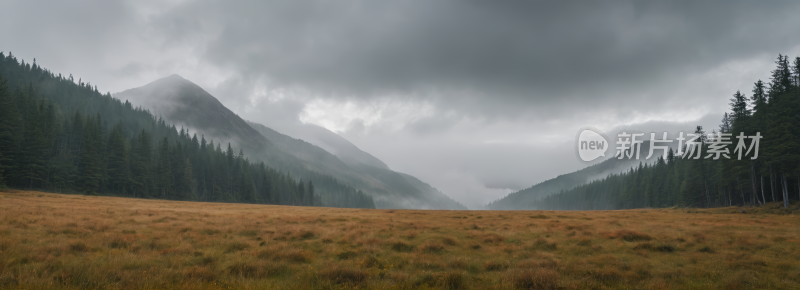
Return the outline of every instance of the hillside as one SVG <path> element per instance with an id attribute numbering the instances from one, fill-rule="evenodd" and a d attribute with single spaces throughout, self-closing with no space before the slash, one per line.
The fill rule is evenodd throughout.
<path id="1" fill-rule="evenodd" d="M 432 197 L 430 193 L 421 191 L 400 177 L 386 177 L 395 174 L 391 170 L 371 167 L 382 173 L 355 169 L 327 151 L 302 140 L 292 138 L 264 126 L 248 123 L 220 103 L 217 99 L 195 84 L 177 75 L 172 75 L 137 88 L 131 89 L 115 94 L 116 98 L 129 100 L 133 103 L 149 109 L 169 122 L 223 142 L 230 142 L 238 148 L 243 148 L 246 156 L 253 160 L 262 161 L 281 170 L 290 172 L 294 176 L 307 179 L 311 173 L 326 174 L 372 195 L 377 208 L 420 208 L 457 209 L 462 207 L 451 200 Z M 383 163 L 373 157 L 369 159 L 362 155 L 357 158 L 346 158 L 353 164 L 363 164 L 354 160 L 362 159 L 369 163 L 385 167 Z M 342 145 L 342 140 L 337 140 L 340 148 L 348 148 Z"/>
<path id="2" fill-rule="evenodd" d="M 626 171 L 646 161 L 642 158 L 641 160 L 631 159 L 619 159 L 610 157 L 601 162 L 571 173 L 564 174 L 548 180 L 539 183 L 530 187 L 510 194 L 498 200 L 489 203 L 486 208 L 492 210 L 524 210 L 535 209 L 535 202 L 551 194 L 557 193 L 563 190 L 569 190 L 594 180 L 605 178 L 610 174 L 614 174 Z M 649 152 L 649 146 L 647 142 L 641 144 L 641 152 Z M 651 162 L 656 158 L 654 157 L 647 161 Z"/>
<path id="3" fill-rule="evenodd" d="M 5 187 L 48 190 L 59 192 L 182 200 L 374 208 L 374 202 L 370 196 L 329 176 L 306 170 L 299 175 L 277 170 L 272 166 L 277 163 L 250 162 L 243 154 L 243 148 L 223 147 L 220 141 L 188 133 L 138 107 L 134 108 L 131 104 L 98 92 L 96 88 L 80 80 L 76 83 L 72 77 L 65 78 L 40 67 L 19 61 L 11 55 L 6 57 L 0 52 L 0 117 L 0 175 L 0 189 Z M 294 157 L 284 153 L 284 159 L 291 161 Z M 265 141 L 262 146 L 275 146 Z M 258 136 L 258 132 L 250 132 L 250 136 Z"/>
<path id="4" fill-rule="evenodd" d="M 463 205 L 459 204 L 439 191 L 412 176 L 392 171 L 381 161 L 365 153 L 357 155 L 360 150 L 343 138 L 338 137 L 342 140 L 335 140 L 340 148 L 350 148 L 351 156 L 367 156 L 372 158 L 363 158 L 368 162 L 382 167 L 377 167 L 359 162 L 358 158 L 347 158 L 348 162 L 347 167 L 361 175 L 377 180 L 390 188 L 395 192 L 403 193 L 403 195 L 395 195 L 394 204 L 384 204 L 380 198 L 376 198 L 376 205 L 380 208 L 444 209 L 467 209 Z M 260 124 L 248 122 L 254 129 L 273 142 L 277 147 L 290 153 L 302 160 L 309 162 L 343 163 L 337 157 L 323 149 L 302 140 L 285 135 Z"/>
<path id="5" fill-rule="evenodd" d="M 327 129 L 311 123 L 303 123 L 295 126 L 286 126 L 280 130 L 282 133 L 295 138 L 300 139 L 319 147 L 335 155 L 346 164 L 351 165 L 363 164 L 382 169 L 390 169 L 384 162 L 368 153 L 363 151 L 346 139 L 339 135 Z"/>

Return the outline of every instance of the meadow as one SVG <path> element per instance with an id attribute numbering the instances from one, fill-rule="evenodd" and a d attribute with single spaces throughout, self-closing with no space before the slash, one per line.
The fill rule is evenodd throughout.
<path id="1" fill-rule="evenodd" d="M 800 203 L 785 211 L 776 204 L 746 209 L 749 213 L 739 213 L 740 208 L 695 209 L 653 209 L 602 211 L 457 211 L 348 209 L 170 201 L 60 194 L 30 191 L 0 190 L 0 289 L 465 289 L 797 289 L 800 284 Z"/>

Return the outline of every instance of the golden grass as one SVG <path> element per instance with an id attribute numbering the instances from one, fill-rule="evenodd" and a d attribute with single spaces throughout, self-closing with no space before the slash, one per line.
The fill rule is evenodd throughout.
<path id="1" fill-rule="evenodd" d="M 618 289 L 795 289 L 800 283 L 800 217 L 772 205 L 750 209 L 743 215 L 735 208 L 700 210 L 657 209 L 581 212 L 527 211 L 442 211 L 345 209 L 168 201 L 71 195 L 12 190 L 0 192 L 0 289 L 252 289 Z"/>

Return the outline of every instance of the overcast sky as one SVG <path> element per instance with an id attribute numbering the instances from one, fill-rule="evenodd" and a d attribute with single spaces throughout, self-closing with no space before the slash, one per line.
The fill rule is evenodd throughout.
<path id="1" fill-rule="evenodd" d="M 604 130 L 632 127 L 643 131 L 689 127 L 698 124 L 715 129 L 731 95 L 739 89 L 749 96 L 754 81 L 768 78 L 778 53 L 800 56 L 800 1 L 551 1 L 556 3 L 489 1 L 434 1 L 412 0 L 382 1 L 285 1 L 4 1 L 0 15 L 0 50 L 37 63 L 55 72 L 73 75 L 112 93 L 139 86 L 174 73 L 199 84 L 240 116 L 280 130 L 298 122 L 315 123 L 336 132 L 398 171 L 413 174 L 473 209 L 505 194 L 583 167 L 574 156 L 573 139 L 578 129 L 588 125 Z"/>

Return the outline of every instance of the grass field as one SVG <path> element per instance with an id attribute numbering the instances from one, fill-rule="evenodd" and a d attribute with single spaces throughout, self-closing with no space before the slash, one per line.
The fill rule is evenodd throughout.
<path id="1" fill-rule="evenodd" d="M 344 209 L 169 201 L 71 195 L 12 190 L 0 192 L 0 288 L 43 289 L 154 289 L 171 288 L 204 289 L 529 289 L 800 289 L 800 214 L 796 203 L 793 210 L 778 210 L 778 204 L 749 209 L 747 214 L 738 213 L 739 208 L 701 210 L 659 209 L 581 212 L 529 211 L 448 211 Z"/>

